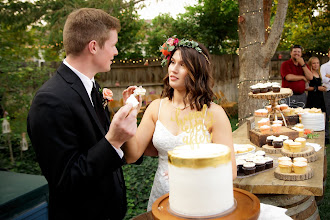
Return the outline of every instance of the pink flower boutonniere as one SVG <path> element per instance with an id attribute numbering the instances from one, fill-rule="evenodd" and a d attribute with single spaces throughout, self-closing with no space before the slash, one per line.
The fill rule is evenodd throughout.
<path id="1" fill-rule="evenodd" d="M 106 88 L 103 88 L 102 95 L 103 93 L 103 101 L 104 101 L 103 106 L 105 109 L 106 105 L 107 107 L 108 101 L 113 101 L 113 93 L 110 89 Z"/>

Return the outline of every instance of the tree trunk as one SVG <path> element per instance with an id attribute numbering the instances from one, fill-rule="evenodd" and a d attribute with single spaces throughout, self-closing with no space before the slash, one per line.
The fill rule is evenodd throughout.
<path id="1" fill-rule="evenodd" d="M 247 118 L 253 115 L 254 111 L 268 104 L 268 100 L 257 100 L 247 97 L 250 90 L 250 86 L 260 82 L 267 82 L 269 79 L 269 70 L 271 58 L 272 58 L 280 41 L 280 37 L 282 33 L 288 5 L 288 0 L 279 0 L 278 2 L 276 16 L 266 43 L 265 41 L 264 14 L 263 6 L 264 8 L 263 0 L 239 0 L 239 15 L 238 19 L 239 37 L 239 82 L 238 86 L 239 90 L 238 99 L 238 114 L 240 124 L 244 123 Z"/>

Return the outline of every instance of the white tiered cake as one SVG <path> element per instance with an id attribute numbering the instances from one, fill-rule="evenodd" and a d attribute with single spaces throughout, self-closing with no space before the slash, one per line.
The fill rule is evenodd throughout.
<path id="1" fill-rule="evenodd" d="M 325 129 L 325 121 L 324 114 L 322 113 L 305 113 L 301 115 L 301 122 L 304 126 L 304 128 L 309 129 L 311 129 L 315 131 L 321 131 Z"/>
<path id="2" fill-rule="evenodd" d="M 232 173 L 231 152 L 227 146 L 218 144 L 200 144 L 198 145 L 185 145 L 177 147 L 168 152 L 169 168 L 169 203 L 171 211 L 178 215 L 190 217 L 200 217 L 205 216 L 220 215 L 235 208 L 234 205 L 234 199 Z"/>

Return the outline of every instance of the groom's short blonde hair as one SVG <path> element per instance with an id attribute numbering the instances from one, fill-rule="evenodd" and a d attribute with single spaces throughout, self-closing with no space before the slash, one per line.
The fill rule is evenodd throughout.
<path id="1" fill-rule="evenodd" d="M 97 41 L 101 48 L 103 47 L 105 42 L 109 37 L 109 30 L 117 30 L 118 33 L 121 27 L 118 19 L 110 15 L 102 10 L 93 8 L 81 8 L 70 13 L 68 17 L 64 26 L 63 35 L 63 42 L 66 55 L 72 54 L 73 55 L 79 55 L 90 41 L 93 40 Z"/>

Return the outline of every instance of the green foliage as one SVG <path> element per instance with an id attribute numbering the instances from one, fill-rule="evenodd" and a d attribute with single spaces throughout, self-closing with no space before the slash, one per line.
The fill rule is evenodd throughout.
<path id="1" fill-rule="evenodd" d="M 125 219 L 130 219 L 134 217 L 147 211 L 147 206 L 155 173 L 157 168 L 158 162 L 158 158 L 154 157 L 150 157 L 144 156 L 143 164 L 139 165 L 128 165 L 123 167 L 124 175 L 126 184 L 127 192 L 127 198 L 128 208 L 127 213 Z"/>
<path id="2" fill-rule="evenodd" d="M 288 50 L 292 44 L 297 44 L 302 45 L 305 49 L 305 51 L 315 51 L 322 52 L 326 53 L 328 48 L 330 47 L 330 29 L 329 22 L 330 18 L 329 7 L 329 0 L 319 0 L 311 1 L 297 0 L 288 1 L 289 3 L 287 15 L 281 42 L 277 50 Z"/>

